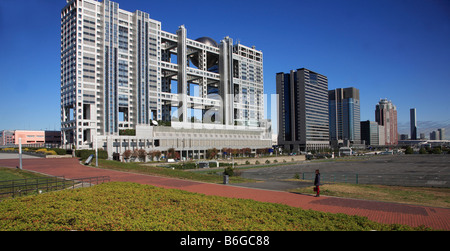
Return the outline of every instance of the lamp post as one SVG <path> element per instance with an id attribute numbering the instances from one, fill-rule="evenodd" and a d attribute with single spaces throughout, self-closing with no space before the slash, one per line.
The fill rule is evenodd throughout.
<path id="1" fill-rule="evenodd" d="M 22 170 L 22 141 L 20 137 L 19 140 L 19 169 Z"/>

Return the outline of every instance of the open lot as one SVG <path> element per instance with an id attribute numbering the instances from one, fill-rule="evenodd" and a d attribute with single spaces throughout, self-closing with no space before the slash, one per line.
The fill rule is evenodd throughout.
<path id="1" fill-rule="evenodd" d="M 450 155 L 420 155 L 379 155 L 356 157 L 349 157 L 332 160 L 321 160 L 307 161 L 300 163 L 276 166 L 272 167 L 242 170 L 242 177 L 259 180 L 260 182 L 253 183 L 237 184 L 241 186 L 259 188 L 274 190 L 285 190 L 295 188 L 301 186 L 310 186 L 310 183 L 300 182 L 291 180 L 296 176 L 307 179 L 313 179 L 315 170 L 319 169 L 325 183 L 326 181 L 332 182 L 334 177 L 340 177 L 335 181 L 363 184 L 378 184 L 413 186 L 431 186 L 450 187 Z"/>

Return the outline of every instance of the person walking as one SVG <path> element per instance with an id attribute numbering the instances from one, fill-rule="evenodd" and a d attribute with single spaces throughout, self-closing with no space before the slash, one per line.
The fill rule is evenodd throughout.
<path id="1" fill-rule="evenodd" d="M 314 190 L 316 193 L 315 197 L 319 197 L 320 195 L 320 187 L 319 189 L 320 183 L 320 173 L 318 168 L 315 172 L 314 189 Z"/>

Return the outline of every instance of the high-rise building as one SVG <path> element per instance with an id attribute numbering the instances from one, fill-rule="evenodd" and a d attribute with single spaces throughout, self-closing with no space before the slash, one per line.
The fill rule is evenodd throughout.
<path id="1" fill-rule="evenodd" d="M 439 140 L 445 140 L 445 128 L 440 128 L 438 129 L 439 135 Z"/>
<path id="2" fill-rule="evenodd" d="M 107 0 L 102 1 L 88 0 L 69 0 L 61 12 L 61 124 L 63 145 L 73 145 L 77 148 L 94 148 L 94 138 L 101 140 L 99 147 L 107 147 L 109 154 L 113 151 L 121 152 L 138 147 L 163 150 L 169 148 L 184 149 L 193 152 L 214 147 L 271 147 L 271 142 L 264 137 L 264 132 L 271 123 L 264 119 L 263 76 L 263 55 L 261 51 L 236 43 L 228 36 L 218 43 L 209 37 L 203 37 L 193 40 L 188 38 L 186 29 L 183 24 L 174 34 L 161 29 L 161 22 L 151 19 L 149 14 L 139 10 L 131 12 L 120 9 L 118 3 Z M 124 131 L 127 135 L 130 130 L 133 137 L 119 137 Z"/>
<path id="3" fill-rule="evenodd" d="M 347 88 L 340 88 L 328 91 L 329 113 L 330 140 L 347 140 L 359 144 L 361 139 L 360 134 L 360 104 L 359 89 L 352 87 Z"/>
<path id="4" fill-rule="evenodd" d="M 326 76 L 317 73 L 304 68 L 293 70 L 288 73 L 276 73 L 276 86 L 279 97 L 278 126 L 278 144 L 283 146 L 287 150 L 294 152 L 305 151 L 315 149 L 329 148 L 329 133 L 328 110 L 328 81 Z"/>
<path id="5" fill-rule="evenodd" d="M 417 127 L 416 114 L 416 110 L 415 108 L 411 108 L 410 111 L 410 126 L 411 140 L 417 140 Z"/>
<path id="6" fill-rule="evenodd" d="M 397 113 L 396 106 L 392 102 L 382 98 L 376 106 L 375 115 L 375 121 L 380 125 L 384 126 L 385 132 L 385 145 L 397 145 L 398 143 L 397 117 Z"/>

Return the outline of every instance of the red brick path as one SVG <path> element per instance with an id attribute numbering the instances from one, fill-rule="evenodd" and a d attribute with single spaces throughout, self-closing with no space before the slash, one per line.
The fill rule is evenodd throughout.
<path id="1" fill-rule="evenodd" d="M 279 203 L 301 208 L 334 213 L 342 213 L 353 215 L 365 216 L 374 221 L 382 223 L 395 223 L 416 226 L 424 225 L 435 229 L 450 230 L 450 209 L 401 204 L 331 197 L 324 196 L 317 198 L 310 196 L 278 191 L 273 191 L 239 187 L 230 185 L 214 184 L 168 178 L 101 169 L 80 165 L 78 159 L 23 159 L 23 169 L 72 179 L 77 178 L 101 176 L 110 176 L 111 181 L 118 181 L 133 182 L 167 188 L 174 188 L 209 195 L 213 195 L 236 198 L 251 199 L 266 202 Z M 18 159 L 8 160 L 0 159 L 0 166 L 9 167 L 14 167 L 18 166 Z"/>

